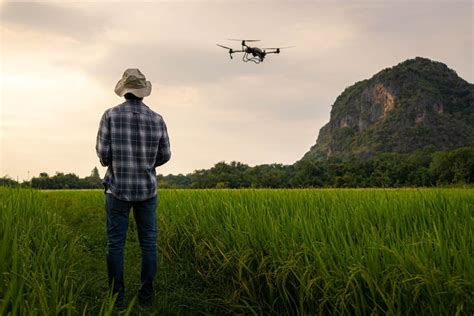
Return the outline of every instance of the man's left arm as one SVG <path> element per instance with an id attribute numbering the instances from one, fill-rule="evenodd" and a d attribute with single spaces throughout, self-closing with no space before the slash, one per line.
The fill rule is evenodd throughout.
<path id="1" fill-rule="evenodd" d="M 99 126 L 96 142 L 96 152 L 102 166 L 109 166 L 112 160 L 111 147 L 111 139 L 109 122 L 107 112 L 105 112 L 102 117 Z"/>

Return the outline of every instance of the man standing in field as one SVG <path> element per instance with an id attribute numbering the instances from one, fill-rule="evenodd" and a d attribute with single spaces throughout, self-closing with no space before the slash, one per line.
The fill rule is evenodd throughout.
<path id="1" fill-rule="evenodd" d="M 138 299 L 141 304 L 151 304 L 153 296 L 153 282 L 157 267 L 157 252 L 156 248 L 157 228 L 156 218 L 157 198 L 157 180 L 155 168 L 164 164 L 170 159 L 171 153 L 166 125 L 162 117 L 142 102 L 143 98 L 150 95 L 152 85 L 138 69 L 127 69 L 115 87 L 115 93 L 121 97 L 125 97 L 125 102 L 105 111 L 101 119 L 97 136 L 96 151 L 102 165 L 108 167 L 103 182 L 106 194 L 105 200 L 107 235 L 107 265 L 109 286 L 114 294 L 117 294 L 116 304 L 122 304 L 125 290 L 124 277 L 124 251 L 130 210 L 132 206 L 136 223 L 141 250 L 141 286 L 138 293 Z"/>

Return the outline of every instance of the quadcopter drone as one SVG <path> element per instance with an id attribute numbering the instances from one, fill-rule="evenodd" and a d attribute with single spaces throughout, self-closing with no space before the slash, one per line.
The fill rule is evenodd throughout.
<path id="1" fill-rule="evenodd" d="M 241 50 L 236 50 L 219 44 L 215 44 L 218 46 L 228 50 L 231 59 L 233 59 L 232 54 L 237 53 L 244 53 L 242 59 L 245 63 L 250 61 L 258 64 L 262 62 L 267 54 L 279 54 L 281 49 L 291 48 L 296 46 L 281 47 L 279 48 L 265 48 L 251 47 L 245 44 L 248 42 L 256 42 L 260 40 L 252 40 L 232 39 L 228 39 L 234 41 L 241 41 L 242 46 Z"/>

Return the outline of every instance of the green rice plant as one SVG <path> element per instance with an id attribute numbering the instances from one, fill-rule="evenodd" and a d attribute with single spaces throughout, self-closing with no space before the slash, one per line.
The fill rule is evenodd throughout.
<path id="1" fill-rule="evenodd" d="M 422 190 L 372 190 L 272 190 L 166 191 L 161 194 L 160 219 L 161 234 L 159 243 L 161 252 L 172 262 L 190 262 L 207 285 L 217 289 L 217 293 L 229 295 L 221 300 L 239 312 L 262 314 L 351 314 L 362 315 L 374 313 L 403 314 L 446 314 L 473 310 L 472 295 L 474 288 L 473 234 L 474 196 L 471 190 L 440 189 Z"/>
<path id="2" fill-rule="evenodd" d="M 31 190 L 0 188 L 0 252 L 1 256 L 0 267 L 0 315 L 37 314 L 60 314 L 71 315 L 78 312 L 75 308 L 79 287 L 75 270 L 74 254 L 76 241 L 72 235 L 58 226 L 55 214 L 47 210 L 39 193 Z"/>
<path id="3" fill-rule="evenodd" d="M 115 297 L 107 295 L 97 302 L 100 308 L 91 312 L 88 305 L 80 306 L 80 297 L 91 282 L 82 274 L 83 262 L 80 256 L 80 248 L 83 235 L 64 225 L 60 217 L 61 209 L 51 209 L 50 205 L 41 192 L 22 189 L 0 188 L 0 315 L 68 315 L 85 314 L 113 315 Z M 135 301 L 133 299 L 121 314 L 128 316 L 131 312 Z M 70 199 L 68 203 L 75 203 L 74 199 Z"/>
<path id="4" fill-rule="evenodd" d="M 398 315 L 469 314 L 474 312 L 473 294 L 474 290 L 474 191 L 470 189 L 306 189 L 282 190 L 159 190 L 158 237 L 159 268 L 157 278 L 157 293 L 154 308 L 144 311 L 134 304 L 133 293 L 138 287 L 140 254 L 134 224 L 131 220 L 126 249 L 126 279 L 130 304 L 124 314 L 171 314 L 340 315 L 394 314 Z M 108 296 L 105 263 L 105 229 L 104 196 L 102 191 L 20 191 L 1 189 L 0 194 L 1 219 L 0 242 L 0 314 L 17 314 L 32 310 L 34 314 L 113 314 L 113 297 Z"/>

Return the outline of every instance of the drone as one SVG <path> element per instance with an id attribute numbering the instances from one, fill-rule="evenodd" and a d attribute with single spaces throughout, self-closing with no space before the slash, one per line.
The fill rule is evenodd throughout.
<path id="1" fill-rule="evenodd" d="M 237 53 L 244 53 L 242 59 L 245 62 L 253 62 L 259 65 L 264 59 L 267 54 L 279 54 L 281 49 L 285 49 L 294 47 L 296 46 L 291 46 L 276 48 L 261 48 L 248 46 L 245 42 L 256 42 L 261 40 L 254 40 L 232 39 L 228 40 L 235 41 L 241 41 L 242 48 L 240 50 L 236 50 L 219 44 L 215 44 L 218 46 L 228 50 L 231 59 L 233 59 L 232 54 Z"/>

